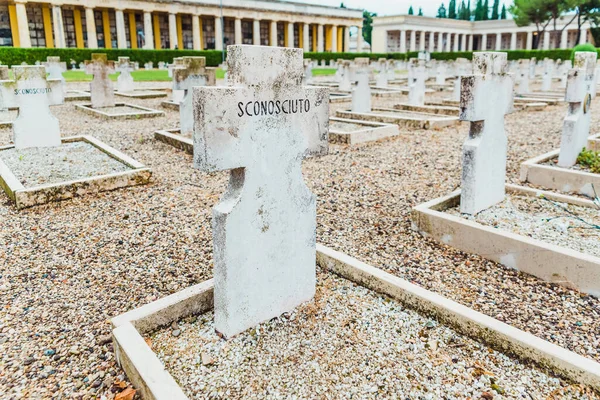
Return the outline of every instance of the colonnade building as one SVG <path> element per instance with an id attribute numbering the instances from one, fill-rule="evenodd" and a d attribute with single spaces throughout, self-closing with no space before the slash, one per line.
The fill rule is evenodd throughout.
<path id="1" fill-rule="evenodd" d="M 119 48 L 219 50 L 230 44 L 249 44 L 294 47 L 301 48 L 305 51 L 326 51 L 337 52 L 348 51 L 350 28 L 358 29 L 358 40 L 362 41 L 362 11 L 350 9 L 273 0 L 136 0 L 9 0 L 0 5 L 0 46 L 63 48 Z"/>
<path id="2" fill-rule="evenodd" d="M 571 48 L 580 43 L 585 43 L 592 39 L 590 35 L 590 24 L 586 22 L 582 25 L 581 34 L 578 41 L 577 36 L 578 32 L 576 20 L 572 21 L 572 15 L 563 16 L 557 23 L 557 31 L 566 28 L 558 35 L 547 31 L 542 35 L 538 35 L 534 25 L 520 27 L 512 20 L 507 19 L 503 20 L 471 21 L 445 19 L 408 15 L 377 17 L 373 18 L 372 45 L 372 51 L 378 53 L 416 51 L 440 52 L 486 50 L 529 50 L 533 48 L 542 49 Z M 547 30 L 553 29 L 553 24 L 549 24 Z"/>

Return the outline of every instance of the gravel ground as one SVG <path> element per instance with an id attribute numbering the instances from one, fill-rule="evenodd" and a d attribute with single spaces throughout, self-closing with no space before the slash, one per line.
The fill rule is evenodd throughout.
<path id="1" fill-rule="evenodd" d="M 6 164 L 21 183 L 26 187 L 32 187 L 47 184 L 51 184 L 130 170 L 128 166 L 113 158 L 89 143 L 83 142 L 69 142 L 57 147 L 18 149 L 13 148 L 0 151 L 0 159 Z"/>
<path id="2" fill-rule="evenodd" d="M 107 107 L 103 107 L 94 109 L 111 115 L 122 114 L 136 113 L 140 113 L 149 112 L 146 110 L 141 110 L 141 109 L 125 105 L 119 105 L 121 106 Z"/>
<path id="3" fill-rule="evenodd" d="M 329 126 L 330 130 L 333 130 L 345 132 L 353 132 L 364 129 L 369 127 L 369 126 L 356 123 L 352 123 L 336 121 L 332 121 L 330 120 Z"/>
<path id="4" fill-rule="evenodd" d="M 555 167 L 560 168 L 564 168 L 578 171 L 591 172 L 591 170 L 588 166 L 577 163 L 575 165 L 568 167 L 560 167 L 557 165 L 558 161 L 558 157 L 556 157 L 539 164 L 542 165 L 546 165 Z"/>
<path id="5" fill-rule="evenodd" d="M 100 393 L 111 400 L 124 377 L 114 361 L 108 319 L 212 277 L 211 210 L 227 187 L 227 173 L 205 174 L 192 168 L 192 156 L 152 138 L 154 130 L 178 127 L 179 113 L 167 110 L 165 116 L 149 119 L 104 121 L 75 110 L 73 103 L 51 108 L 59 119 L 63 136 L 90 134 L 152 168 L 154 181 L 150 184 L 40 206 L 18 212 L 6 196 L 0 196 L 0 301 L 0 392 L 4 398 L 89 398 Z M 304 161 L 305 182 L 318 197 L 317 240 L 387 271 L 594 360 L 600 361 L 600 301 L 515 271 L 423 238 L 411 229 L 410 207 L 449 193 L 460 184 L 461 145 L 468 133 L 468 123 L 433 131 L 401 129 L 400 136 L 357 146 L 331 146 L 329 155 Z M 508 181 L 517 183 L 520 162 L 558 147 L 566 106 L 549 106 L 545 111 L 511 114 L 505 119 L 509 138 Z M 128 102 L 160 110 L 161 99 L 133 100 Z M 13 133 L 8 129 L 0 129 L 0 144 L 9 144 Z M 592 127 L 600 123 L 600 114 L 592 113 Z M 86 89 L 90 84 L 67 84 L 74 89 Z M 377 100 L 374 106 L 391 106 L 393 102 Z M 431 100 L 447 97 L 449 93 L 434 93 Z"/>
<path id="6" fill-rule="evenodd" d="M 577 251 L 600 257 L 600 209 L 583 207 L 547 200 L 537 197 L 510 195 L 502 202 L 473 216 L 469 215 L 461 215 L 458 208 L 453 208 L 446 211 L 453 215 L 460 215 L 464 218 L 507 231 L 569 248 Z"/>
<path id="7" fill-rule="evenodd" d="M 165 328 L 150 336 L 150 343 L 167 369 L 179 383 L 190 398 L 258 399 L 305 398 L 356 399 L 406 398 L 410 399 L 473 398 L 546 398 L 552 393 L 565 393 L 569 384 L 512 359 L 402 307 L 398 302 L 328 273 L 318 272 L 315 299 L 280 317 L 267 322 L 228 341 L 219 338 L 214 329 L 213 311 Z M 566 396 L 562 399 L 580 397 Z"/>

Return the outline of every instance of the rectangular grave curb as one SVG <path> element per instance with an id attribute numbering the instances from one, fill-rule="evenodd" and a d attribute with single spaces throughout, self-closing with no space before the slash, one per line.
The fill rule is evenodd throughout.
<path id="1" fill-rule="evenodd" d="M 397 110 L 413 112 L 419 112 L 426 113 L 443 115 L 454 116 L 458 117 L 460 111 L 459 107 L 436 105 L 426 105 L 420 106 L 407 104 L 403 103 L 393 105 L 393 108 Z"/>
<path id="2" fill-rule="evenodd" d="M 458 115 L 455 117 L 421 113 L 415 113 L 413 117 L 403 116 L 394 116 L 382 114 L 377 114 L 377 110 L 386 111 L 398 111 L 398 110 L 383 108 L 373 108 L 370 113 L 359 113 L 346 110 L 336 110 L 336 117 L 347 119 L 394 124 L 400 127 L 423 129 L 440 129 L 444 127 L 451 126 L 459 123 Z"/>
<path id="3" fill-rule="evenodd" d="M 167 97 L 167 93 L 163 91 L 152 90 L 148 89 L 149 90 L 136 90 L 133 92 L 123 92 L 115 91 L 115 95 L 122 97 L 128 98 L 141 99 L 147 99 Z"/>
<path id="4" fill-rule="evenodd" d="M 600 258 L 560 246 L 481 224 L 456 216 L 445 213 L 447 209 L 457 206 L 460 202 L 460 189 L 449 195 L 432 200 L 414 207 L 411 216 L 413 228 L 425 236 L 464 252 L 475 254 L 506 266 L 535 276 L 543 280 L 561 285 L 600 297 Z M 506 187 L 507 193 L 535 196 L 542 194 L 548 199 L 585 207 L 594 207 L 592 201 L 551 192 L 507 184 Z"/>
<path id="5" fill-rule="evenodd" d="M 509 353 L 525 361 L 530 361 L 572 381 L 600 389 L 600 364 L 472 309 L 360 261 L 347 255 L 317 244 L 317 265 L 371 290 L 389 296 L 409 308 L 437 319 L 463 334 L 489 345 L 499 351 Z M 180 319 L 212 310 L 214 283 L 211 279 L 123 314 L 111 319 L 113 343 L 117 362 L 145 400 L 188 400 L 187 396 L 145 341 L 143 335 Z"/>
<path id="6" fill-rule="evenodd" d="M 155 139 L 163 142 L 181 150 L 183 150 L 187 153 L 193 155 L 193 140 L 190 138 L 182 137 L 179 133 L 181 129 L 171 129 L 167 130 L 159 130 L 154 132 Z"/>
<path id="7" fill-rule="evenodd" d="M 527 95 L 522 97 L 516 96 L 514 97 L 514 101 L 521 102 L 539 103 L 541 102 L 545 103 L 549 105 L 557 105 L 560 103 L 564 102 L 564 100 L 562 101 L 556 98 L 552 98 L 537 96 L 531 96 Z"/>
<path id="8" fill-rule="evenodd" d="M 594 192 L 593 186 L 600 196 L 600 174 L 555 166 L 541 164 L 558 157 L 560 150 L 557 149 L 528 160 L 522 163 L 520 169 L 520 182 L 526 182 L 546 188 L 556 190 L 567 193 L 576 193 L 594 197 Z M 587 147 L 593 149 L 597 148 L 600 136 L 600 134 L 589 138 Z"/>
<path id="9" fill-rule="evenodd" d="M 399 135 L 398 125 L 393 124 L 389 124 L 356 120 L 330 117 L 330 121 L 346 122 L 347 123 L 364 125 L 364 129 L 350 132 L 336 130 L 330 127 L 329 132 L 329 139 L 330 143 L 345 144 L 351 145 L 379 140 L 385 138 Z"/>
<path id="10" fill-rule="evenodd" d="M 163 111 L 160 111 L 149 108 L 136 105 L 128 103 L 115 103 L 115 107 L 125 106 L 140 110 L 140 112 L 134 113 L 109 114 L 105 112 L 101 111 L 103 109 L 95 109 L 91 107 L 91 104 L 76 104 L 75 107 L 89 114 L 101 117 L 101 118 L 110 120 L 113 119 L 127 119 L 150 118 L 161 116 L 165 115 Z"/>
<path id="11" fill-rule="evenodd" d="M 66 92 L 64 97 L 64 101 L 88 101 L 91 99 L 91 95 L 89 92 L 74 90 L 72 91 L 68 91 Z"/>
<path id="12" fill-rule="evenodd" d="M 91 136 L 85 135 L 62 138 L 63 143 L 83 141 L 92 145 L 101 151 L 131 168 L 131 170 L 52 184 L 42 185 L 26 189 L 1 159 L 0 162 L 0 187 L 5 191 L 9 198 L 15 202 L 17 210 L 51 202 L 69 199 L 87 194 L 113 190 L 131 186 L 141 185 L 148 183 L 152 174 L 151 170 L 135 160 Z M 1 146 L 0 150 L 10 149 L 15 145 Z"/>
<path id="13" fill-rule="evenodd" d="M 330 96 L 329 100 L 331 104 L 344 103 L 351 102 L 353 97 L 349 94 L 344 94 L 340 93 L 332 97 L 330 92 Z"/>
<path id="14" fill-rule="evenodd" d="M 519 101 L 516 97 L 513 103 L 513 107 L 515 111 L 541 111 L 545 110 L 548 104 L 544 102 L 535 102 Z M 432 102 L 427 102 L 426 105 L 446 106 L 455 107 L 459 107 L 461 102 L 449 99 L 445 99 L 438 103 Z"/>
<path id="15" fill-rule="evenodd" d="M 600 151 L 600 134 L 596 134 L 588 138 L 588 148 L 591 150 Z"/>
<path id="16" fill-rule="evenodd" d="M 179 111 L 180 106 L 179 103 L 178 103 L 171 101 L 162 101 L 161 103 L 161 107 L 163 107 L 163 108 L 175 111 Z"/>
<path id="17" fill-rule="evenodd" d="M 12 127 L 13 123 L 13 121 L 3 121 L 1 122 L 0 123 L 0 128 L 5 128 Z"/>

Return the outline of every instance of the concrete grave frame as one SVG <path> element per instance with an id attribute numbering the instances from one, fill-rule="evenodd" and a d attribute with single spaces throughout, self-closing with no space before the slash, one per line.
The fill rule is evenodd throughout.
<path id="1" fill-rule="evenodd" d="M 600 194 L 600 174 L 574 169 L 566 168 L 550 165 L 542 165 L 547 161 L 558 158 L 560 149 L 557 149 L 528 160 L 521 164 L 520 177 L 520 182 L 528 182 L 535 185 L 568 193 L 575 193 L 593 197 L 595 195 L 594 188 L 597 194 Z M 588 143 L 587 148 L 600 150 L 600 134 L 588 137 Z"/>
<path id="2" fill-rule="evenodd" d="M 391 115 L 378 113 L 378 111 L 396 113 L 402 113 L 401 111 L 390 108 L 383 108 L 373 107 L 370 113 L 359 113 L 348 110 L 340 110 L 336 111 L 336 116 L 340 118 L 382 123 L 395 124 L 401 127 L 405 127 L 423 129 L 436 129 L 454 125 L 460 122 L 458 116 L 451 116 L 417 112 L 408 112 L 412 115 Z"/>
<path id="3" fill-rule="evenodd" d="M 541 111 L 545 110 L 549 103 L 541 102 L 536 102 L 520 101 L 520 99 L 515 98 L 513 104 L 513 108 L 517 111 Z M 433 106 L 446 106 L 459 108 L 461 102 L 447 99 L 440 102 L 427 102 L 426 105 Z"/>
<path id="4" fill-rule="evenodd" d="M 161 141 L 174 147 L 183 150 L 189 154 L 193 154 L 193 141 L 191 137 L 189 138 L 185 137 L 180 134 L 181 130 L 178 128 L 174 129 L 162 130 L 155 131 L 154 135 L 155 139 Z"/>
<path id="5" fill-rule="evenodd" d="M 91 136 L 75 136 L 62 138 L 62 143 L 68 143 L 82 141 L 90 144 L 106 154 L 131 168 L 130 170 L 126 171 L 63 182 L 37 186 L 26 189 L 0 158 L 0 185 L 7 194 L 9 198 L 15 202 L 17 209 L 21 209 L 50 202 L 68 199 L 90 193 L 95 193 L 148 183 L 152 174 L 151 170 L 137 161 Z M 15 147 L 13 145 L 0 147 L 0 151 Z"/>
<path id="6" fill-rule="evenodd" d="M 149 118 L 161 116 L 164 116 L 164 112 L 145 107 L 127 103 L 115 103 L 114 107 L 130 107 L 139 110 L 139 112 L 131 112 L 116 114 L 110 114 L 103 111 L 102 112 L 102 108 L 92 108 L 90 104 L 75 104 L 76 108 L 85 112 L 92 115 L 98 116 L 104 119 L 128 119 Z"/>
<path id="7" fill-rule="evenodd" d="M 179 111 L 180 105 L 178 102 L 174 102 L 174 101 L 169 100 L 167 101 L 162 101 L 161 103 L 161 107 L 163 107 L 163 108 L 175 111 Z"/>
<path id="8" fill-rule="evenodd" d="M 600 390 L 600 364 L 465 306 L 399 278 L 347 255 L 317 244 L 317 264 L 322 268 L 369 289 L 388 296 L 413 310 L 436 319 L 460 333 L 482 342 L 499 351 L 511 354 L 522 360 L 547 368 L 558 375 L 572 381 Z M 211 279 L 111 319 L 113 342 L 117 360 L 144 400 L 188 400 L 187 396 L 142 337 L 158 328 L 187 317 L 204 313 L 213 309 L 213 280 Z"/>
<path id="9" fill-rule="evenodd" d="M 161 91 L 148 89 L 137 89 L 133 92 L 123 92 L 115 91 L 115 95 L 118 96 L 128 98 L 143 99 L 160 98 L 168 96 L 165 91 Z"/>
<path id="10" fill-rule="evenodd" d="M 90 92 L 81 90 L 67 90 L 65 93 L 64 102 L 71 101 L 89 101 L 91 100 L 91 96 Z"/>
<path id="11" fill-rule="evenodd" d="M 443 115 L 454 116 L 458 117 L 460 111 L 459 107 L 448 106 L 428 105 L 424 105 L 420 106 L 416 105 L 412 105 L 405 103 L 394 104 L 393 107 L 394 109 L 404 111 L 425 113 Z"/>
<path id="12" fill-rule="evenodd" d="M 347 144 L 352 145 L 367 142 L 376 141 L 385 138 L 399 135 L 398 125 L 392 124 L 388 124 L 355 120 L 336 118 L 331 116 L 330 120 L 329 137 L 329 143 Z M 331 122 L 338 122 L 362 125 L 361 129 L 354 131 L 344 131 L 331 128 Z"/>
<path id="13" fill-rule="evenodd" d="M 437 241 L 462 251 L 475 254 L 506 266 L 535 276 L 543 280 L 561 285 L 600 297 L 600 258 L 560 246 L 481 224 L 461 217 L 448 214 L 446 210 L 458 206 L 460 202 L 460 189 L 448 195 L 432 200 L 414 207 L 411 216 L 413 227 L 424 236 L 433 238 Z M 506 184 L 507 193 L 536 197 L 542 193 L 546 198 L 556 201 L 586 207 L 594 207 L 593 201 L 515 185 Z"/>

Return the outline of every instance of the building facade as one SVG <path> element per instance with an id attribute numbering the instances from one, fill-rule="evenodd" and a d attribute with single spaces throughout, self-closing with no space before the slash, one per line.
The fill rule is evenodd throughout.
<path id="1" fill-rule="evenodd" d="M 372 44 L 373 52 L 395 52 L 418 51 L 440 52 L 486 50 L 552 49 L 557 48 L 571 48 L 580 43 L 586 43 L 589 39 L 590 24 L 586 22 L 582 27 L 580 37 L 577 41 L 578 30 L 576 21 L 572 21 L 572 16 L 564 16 L 557 22 L 557 32 L 546 31 L 539 38 L 534 25 L 518 27 L 513 20 L 468 21 L 407 15 L 377 17 L 373 19 Z M 546 29 L 555 29 L 551 23 Z"/>
<path id="2" fill-rule="evenodd" d="M 0 5 L 0 46 L 64 48 L 118 48 L 220 50 L 231 44 L 247 44 L 281 46 L 302 48 L 306 51 L 326 51 L 335 52 L 348 51 L 350 27 L 358 28 L 358 38 L 362 41 L 362 10 L 357 10 L 272 0 L 32 0 L 9 0 Z"/>

